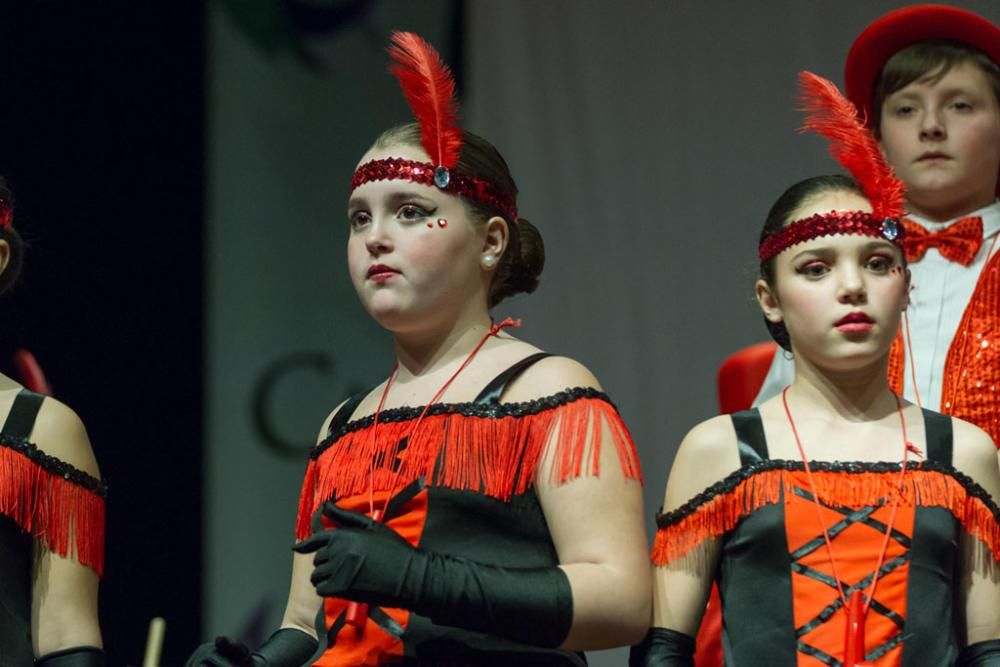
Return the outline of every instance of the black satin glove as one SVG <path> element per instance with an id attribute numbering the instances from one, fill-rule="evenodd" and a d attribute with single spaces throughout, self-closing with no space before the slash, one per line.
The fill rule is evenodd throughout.
<path id="1" fill-rule="evenodd" d="M 35 661 L 35 667 L 105 667 L 105 654 L 102 649 L 94 647 L 76 647 L 46 654 Z"/>
<path id="2" fill-rule="evenodd" d="M 304 632 L 289 628 L 285 628 L 277 631 L 256 650 L 252 653 L 243 643 L 224 636 L 217 637 L 213 643 L 207 643 L 199 646 L 185 664 L 185 667 L 299 667 L 307 662 L 316 651 L 318 644 L 316 639 Z"/>
<path id="3" fill-rule="evenodd" d="M 640 644 L 631 647 L 629 659 L 629 667 L 694 667 L 695 640 L 689 635 L 662 627 L 652 627 Z"/>
<path id="4" fill-rule="evenodd" d="M 366 516 L 326 503 L 322 513 L 337 524 L 338 528 L 319 532 L 292 548 L 299 553 L 315 553 L 311 580 L 320 596 L 341 598 L 378 606 L 407 609 L 427 617 L 436 623 L 477 631 L 542 647 L 556 647 L 565 639 L 572 623 L 572 594 L 566 574 L 557 567 L 529 569 L 508 569 L 435 553 L 414 547 L 389 527 Z"/>
<path id="5" fill-rule="evenodd" d="M 1000 640 L 987 640 L 970 645 L 962 650 L 956 663 L 956 667 L 1000 667 Z"/>

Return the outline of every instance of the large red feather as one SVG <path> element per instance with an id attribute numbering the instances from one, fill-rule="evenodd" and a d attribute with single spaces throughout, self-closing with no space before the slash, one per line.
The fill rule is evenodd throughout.
<path id="1" fill-rule="evenodd" d="M 394 63 L 390 70 L 397 78 L 407 101 L 421 128 L 421 142 L 434 164 L 451 169 L 458 163 L 462 145 L 461 129 L 457 126 L 458 107 L 455 97 L 455 83 L 450 70 L 433 47 L 416 34 L 407 32 L 394 32 L 391 37 L 392 45 L 388 48 Z"/>
<path id="2" fill-rule="evenodd" d="M 841 94 L 834 83 L 805 70 L 799 74 L 801 97 L 807 116 L 802 129 L 819 133 L 830 141 L 829 149 L 831 154 L 853 177 L 861 187 L 872 206 L 874 216 L 881 218 L 898 218 L 902 216 L 905 185 L 895 176 L 891 167 L 887 164 L 875 138 L 860 120 L 855 106 Z"/>

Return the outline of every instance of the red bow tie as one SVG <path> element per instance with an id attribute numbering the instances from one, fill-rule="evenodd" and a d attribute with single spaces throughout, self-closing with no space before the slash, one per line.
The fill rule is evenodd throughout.
<path id="1" fill-rule="evenodd" d="M 961 219 L 941 230 L 930 232 L 920 225 L 908 219 L 903 220 L 905 230 L 904 247 L 908 262 L 917 262 L 922 258 L 929 247 L 936 247 L 942 256 L 949 260 L 968 266 L 974 259 L 982 244 L 983 238 L 982 220 L 978 215 Z"/>

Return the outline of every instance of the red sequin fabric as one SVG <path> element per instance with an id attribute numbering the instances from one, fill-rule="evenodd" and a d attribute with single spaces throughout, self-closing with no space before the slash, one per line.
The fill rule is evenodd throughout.
<path id="1" fill-rule="evenodd" d="M 1000 252 L 985 267 L 964 313 L 956 334 L 949 347 L 944 370 L 941 405 L 928 407 L 973 423 L 986 431 L 1000 449 Z M 902 393 L 904 385 L 904 374 L 910 371 L 901 332 L 893 342 L 889 355 L 888 376 L 890 388 L 897 393 Z"/>
<path id="2" fill-rule="evenodd" d="M 905 228 L 897 221 L 890 218 L 877 218 L 868 212 L 854 211 L 845 212 L 837 211 L 828 213 L 818 214 L 791 223 L 779 231 L 764 238 L 759 247 L 760 262 L 764 263 L 792 246 L 821 237 L 837 235 L 862 235 L 883 238 L 901 247 Z"/>
<path id="3" fill-rule="evenodd" d="M 0 227 L 9 227 L 12 223 L 12 209 L 9 202 L 0 196 Z"/>
<path id="4" fill-rule="evenodd" d="M 985 267 L 970 301 L 965 310 L 956 335 L 950 346 L 945 365 L 940 411 L 974 423 L 988 433 L 996 443 L 1000 443 L 1000 253 L 997 253 Z"/>
<path id="5" fill-rule="evenodd" d="M 358 167 L 352 178 L 351 190 L 371 181 L 390 180 L 406 180 L 424 185 L 435 186 L 435 165 L 398 158 L 386 158 L 365 163 Z M 441 189 L 494 208 L 502 212 L 508 221 L 516 223 L 518 218 L 516 203 L 514 197 L 501 191 L 494 183 L 486 180 L 462 175 L 453 170 L 449 174 L 447 185 Z"/>

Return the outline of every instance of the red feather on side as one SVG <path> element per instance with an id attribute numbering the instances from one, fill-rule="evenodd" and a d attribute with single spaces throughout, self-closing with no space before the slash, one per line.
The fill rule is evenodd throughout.
<path id="1" fill-rule="evenodd" d="M 892 169 L 886 162 L 874 137 L 861 121 L 854 105 L 842 95 L 834 83 L 810 72 L 804 71 L 799 74 L 800 89 L 803 108 L 807 116 L 801 131 L 814 131 L 830 140 L 829 152 L 852 176 L 859 184 L 872 205 L 874 217 L 899 219 L 903 213 L 905 184 L 895 176 Z"/>
<path id="2" fill-rule="evenodd" d="M 435 165 L 451 169 L 457 165 L 462 146 L 461 129 L 457 126 L 458 106 L 455 97 L 455 83 L 451 71 L 432 46 L 416 34 L 407 32 L 394 32 L 391 37 L 392 44 L 388 50 L 394 62 L 390 70 L 399 82 L 405 97 L 421 128 L 421 143 Z"/>

